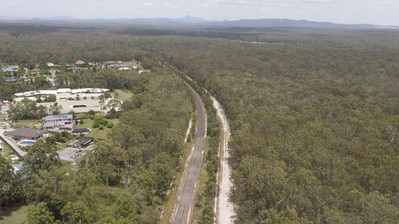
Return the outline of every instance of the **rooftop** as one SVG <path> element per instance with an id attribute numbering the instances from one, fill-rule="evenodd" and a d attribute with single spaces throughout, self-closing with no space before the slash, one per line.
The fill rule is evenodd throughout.
<path id="1" fill-rule="evenodd" d="M 38 130 L 29 128 L 19 128 L 11 132 L 9 132 L 9 135 L 16 137 L 21 137 L 34 138 L 38 138 L 42 136 L 42 135 L 46 132 L 42 130 Z"/>
<path id="2" fill-rule="evenodd" d="M 45 117 L 41 118 L 46 122 L 49 122 L 61 120 L 71 120 L 73 119 L 73 115 L 71 114 L 59 114 L 57 115 L 49 115 Z"/>

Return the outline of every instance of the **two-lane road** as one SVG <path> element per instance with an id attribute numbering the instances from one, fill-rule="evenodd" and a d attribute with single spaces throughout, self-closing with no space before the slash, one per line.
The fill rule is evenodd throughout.
<path id="1" fill-rule="evenodd" d="M 179 190 L 177 206 L 175 208 L 175 212 L 172 218 L 172 223 L 177 224 L 184 224 L 189 223 L 190 219 L 191 212 L 194 205 L 195 197 L 196 186 L 199 181 L 200 174 L 203 167 L 203 152 L 205 144 L 206 131 L 207 125 L 206 109 L 199 95 L 192 87 L 188 85 L 190 89 L 195 100 L 196 106 L 197 116 L 195 136 L 194 140 L 194 144 L 190 155 L 186 163 L 181 186 Z"/>

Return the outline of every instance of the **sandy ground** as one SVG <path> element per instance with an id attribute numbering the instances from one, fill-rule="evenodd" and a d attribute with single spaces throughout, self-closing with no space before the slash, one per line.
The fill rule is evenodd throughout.
<path id="1" fill-rule="evenodd" d="M 235 215 L 233 203 L 230 202 L 229 197 L 232 186 L 231 177 L 231 168 L 228 163 L 228 159 L 230 155 L 228 148 L 228 143 L 230 136 L 230 129 L 229 124 L 225 115 L 223 109 L 218 101 L 213 97 L 211 97 L 213 104 L 214 108 L 217 110 L 217 114 L 222 123 L 223 131 L 223 137 L 222 141 L 220 145 L 220 160 L 221 164 L 220 166 L 220 170 L 218 174 L 219 194 L 218 193 L 215 199 L 215 203 L 216 223 L 221 224 L 233 224 Z"/>
<path id="2" fill-rule="evenodd" d="M 188 137 L 191 131 L 192 125 L 192 119 L 190 119 L 188 125 L 188 126 L 185 137 L 184 142 L 185 143 L 187 143 Z"/>
<path id="3" fill-rule="evenodd" d="M 70 162 L 75 161 L 75 160 L 79 155 L 79 149 L 77 148 L 65 148 L 65 149 L 58 151 L 59 156 L 61 160 L 70 161 Z"/>

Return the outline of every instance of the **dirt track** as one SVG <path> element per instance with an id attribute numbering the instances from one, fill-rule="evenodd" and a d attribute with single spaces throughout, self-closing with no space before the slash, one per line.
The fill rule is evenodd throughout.
<path id="1" fill-rule="evenodd" d="M 234 206 L 232 202 L 230 202 L 230 192 L 233 184 L 230 179 L 231 177 L 231 168 L 228 163 L 229 156 L 228 143 L 230 136 L 230 129 L 228 121 L 225 115 L 222 107 L 215 97 L 211 97 L 213 103 L 213 107 L 217 110 L 217 114 L 222 124 L 222 139 L 220 145 L 220 152 L 219 156 L 221 165 L 218 175 L 218 180 L 219 192 L 215 200 L 215 204 L 216 224 L 230 224 L 234 223 L 234 219 L 235 215 Z"/>
<path id="2" fill-rule="evenodd" d="M 181 186 L 179 190 L 178 197 L 178 201 L 174 211 L 174 215 L 172 217 L 171 223 L 178 224 L 185 224 L 190 222 L 190 216 L 191 212 L 194 205 L 195 195 L 196 186 L 199 180 L 200 174 L 203 167 L 202 165 L 204 145 L 205 145 L 206 129 L 207 120 L 205 107 L 199 95 L 189 86 L 190 89 L 195 99 L 197 113 L 196 114 L 197 121 L 196 122 L 196 128 L 194 140 L 194 144 L 190 155 L 186 163 Z"/>

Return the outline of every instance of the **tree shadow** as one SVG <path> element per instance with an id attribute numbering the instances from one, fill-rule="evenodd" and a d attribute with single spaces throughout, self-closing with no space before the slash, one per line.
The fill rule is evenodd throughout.
<path id="1" fill-rule="evenodd" d="M 15 203 L 15 204 L 8 206 L 5 207 L 3 206 L 0 207 L 0 221 L 7 217 L 11 216 L 13 212 L 17 211 L 22 208 L 21 207 L 26 205 L 26 203 Z"/>

